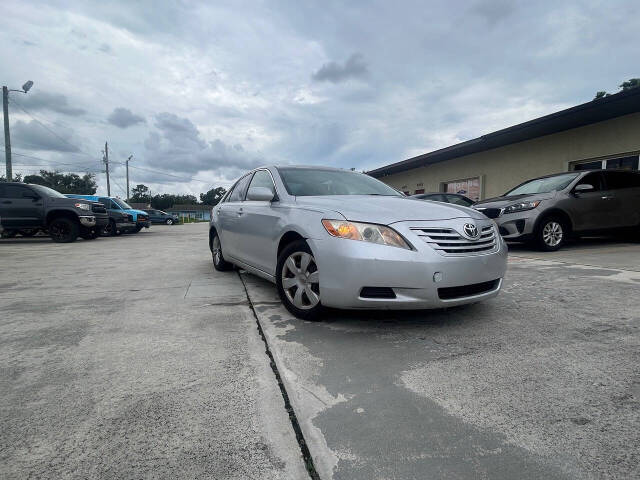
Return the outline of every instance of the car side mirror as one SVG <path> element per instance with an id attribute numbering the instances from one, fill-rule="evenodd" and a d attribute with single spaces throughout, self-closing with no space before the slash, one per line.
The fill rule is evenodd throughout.
<path id="1" fill-rule="evenodd" d="M 594 191 L 595 189 L 595 187 L 593 185 L 589 184 L 579 184 L 581 185 L 577 185 L 574 190 L 576 192 L 581 192 Z"/>
<path id="2" fill-rule="evenodd" d="M 274 198 L 274 194 L 269 188 L 263 187 L 250 187 L 247 193 L 247 200 L 258 201 L 266 201 L 271 202 Z"/>

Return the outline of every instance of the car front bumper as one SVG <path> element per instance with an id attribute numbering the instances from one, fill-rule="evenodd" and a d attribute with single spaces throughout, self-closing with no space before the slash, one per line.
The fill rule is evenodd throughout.
<path id="1" fill-rule="evenodd" d="M 509 214 L 505 214 L 493 219 L 499 229 L 500 235 L 506 240 L 511 240 L 515 241 L 528 239 L 533 235 L 536 223 L 540 213 L 540 209 L 533 209 Z"/>
<path id="2" fill-rule="evenodd" d="M 137 227 L 135 222 L 124 221 L 122 222 L 116 222 L 116 228 L 119 230 L 133 230 Z"/>
<path id="3" fill-rule="evenodd" d="M 136 226 L 140 227 L 149 228 L 151 225 L 151 221 L 149 220 L 137 220 L 136 222 Z"/>
<path id="4" fill-rule="evenodd" d="M 421 240 L 410 239 L 416 249 L 412 250 L 332 237 L 307 240 L 314 255 L 319 270 L 320 296 L 324 306 L 349 309 L 418 309 L 441 308 L 476 302 L 496 296 L 500 291 L 507 264 L 507 246 L 500 236 L 496 235 L 497 245 L 495 250 L 490 253 L 460 256 L 446 256 L 439 253 Z M 494 286 L 481 293 L 457 296 L 453 298 L 442 298 L 439 289 L 450 287 L 465 287 L 495 281 Z M 366 298 L 361 295 L 363 286 L 392 288 L 395 298 Z"/>

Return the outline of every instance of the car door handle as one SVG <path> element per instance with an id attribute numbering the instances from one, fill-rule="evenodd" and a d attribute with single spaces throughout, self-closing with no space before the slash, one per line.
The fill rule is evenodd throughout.
<path id="1" fill-rule="evenodd" d="M 611 199 L 614 197 L 612 196 L 605 196 L 607 195 L 601 197 L 601 198 L 606 200 L 607 199 Z"/>
<path id="2" fill-rule="evenodd" d="M 4 201 L 1 203 L 6 204 L 12 204 L 12 201 Z"/>

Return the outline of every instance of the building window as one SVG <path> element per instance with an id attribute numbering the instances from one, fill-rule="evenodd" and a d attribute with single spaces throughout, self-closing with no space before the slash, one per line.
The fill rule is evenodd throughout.
<path id="1" fill-rule="evenodd" d="M 421 194 L 425 193 L 425 190 L 423 189 L 416 189 L 415 192 L 415 194 Z"/>
<path id="2" fill-rule="evenodd" d="M 442 183 L 442 188 L 443 192 L 450 193 L 462 194 L 475 201 L 480 200 L 480 178 L 478 177 L 471 178 L 447 182 Z"/>
<path id="3" fill-rule="evenodd" d="M 638 170 L 639 166 L 639 159 L 638 155 L 631 155 L 622 157 L 599 160 L 580 161 L 571 165 L 570 170 L 580 170 L 615 169 L 634 170 Z"/>

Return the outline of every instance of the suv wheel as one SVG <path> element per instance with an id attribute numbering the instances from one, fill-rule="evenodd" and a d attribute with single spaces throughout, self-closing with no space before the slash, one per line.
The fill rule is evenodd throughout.
<path id="1" fill-rule="evenodd" d="M 174 219 L 167 219 L 165 223 L 168 225 L 172 225 L 174 223 L 173 220 Z"/>
<path id="2" fill-rule="evenodd" d="M 59 243 L 68 243 L 73 242 L 77 239 L 79 231 L 78 223 L 68 218 L 61 217 L 60 218 L 56 218 L 50 223 L 48 228 L 49 234 L 53 241 Z"/>
<path id="3" fill-rule="evenodd" d="M 319 271 L 311 250 L 305 241 L 297 241 L 285 247 L 278 259 L 276 274 L 277 289 L 282 302 L 289 312 L 299 318 L 306 320 L 318 320 L 323 309 L 320 298 L 319 277 Z"/>
<path id="4" fill-rule="evenodd" d="M 211 239 L 211 247 L 212 257 L 214 268 L 218 271 L 227 271 L 232 269 L 233 265 L 225 260 L 223 255 L 222 250 L 220 239 L 217 233 L 218 232 L 214 232 Z"/>
<path id="5" fill-rule="evenodd" d="M 81 237 L 86 240 L 91 240 L 96 239 L 99 235 L 99 229 L 95 228 L 93 228 L 85 231 L 80 234 Z"/>
<path id="6" fill-rule="evenodd" d="M 561 248 L 565 243 L 569 232 L 565 222 L 562 218 L 555 216 L 549 216 L 541 220 L 535 233 L 535 240 L 539 248 L 544 251 L 555 251 Z"/>

